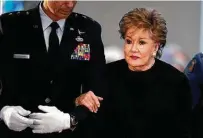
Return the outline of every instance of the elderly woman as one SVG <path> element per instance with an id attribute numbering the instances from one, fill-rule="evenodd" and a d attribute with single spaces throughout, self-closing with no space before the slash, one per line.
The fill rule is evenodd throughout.
<path id="1" fill-rule="evenodd" d="M 150 10 L 143 8 L 137 8 L 124 15 L 119 24 L 121 37 L 124 39 L 124 59 L 108 64 L 108 70 L 110 95 L 107 100 L 107 107 L 106 112 L 107 118 L 105 126 L 113 137 L 120 138 L 185 138 L 189 137 L 190 121 L 190 116 L 192 107 L 191 102 L 191 96 L 190 87 L 187 79 L 185 75 L 170 65 L 158 59 L 161 55 L 161 52 L 165 45 L 167 32 L 166 23 L 165 19 L 155 10 Z M 76 100 L 81 104 L 86 105 L 86 103 L 79 99 Z M 93 101 L 91 105 L 95 105 Z"/>

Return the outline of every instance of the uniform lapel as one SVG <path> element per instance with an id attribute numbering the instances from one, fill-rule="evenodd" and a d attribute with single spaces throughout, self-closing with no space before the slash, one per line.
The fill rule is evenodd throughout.
<path id="1" fill-rule="evenodd" d="M 33 48 L 33 53 L 32 53 L 35 60 L 37 60 L 37 61 L 42 63 L 46 63 L 47 59 L 47 53 L 45 41 L 43 32 L 41 20 L 39 10 L 39 6 L 35 8 L 30 10 L 29 13 L 30 11 L 30 20 L 31 34 L 32 32 L 31 36 L 33 37 L 32 43 L 34 44 L 32 44 Z"/>
<path id="2" fill-rule="evenodd" d="M 76 23 L 77 21 L 75 19 L 75 14 L 73 13 L 66 19 L 64 31 L 62 38 L 61 45 L 60 43 L 61 51 L 62 55 L 65 55 L 67 60 L 67 58 L 70 59 L 70 57 L 74 50 L 74 48 L 76 48 L 78 42 L 76 41 L 77 33 L 77 27 Z"/>
<path id="3" fill-rule="evenodd" d="M 36 39 L 35 39 L 39 45 L 36 45 L 37 48 L 42 50 L 45 53 L 47 53 L 45 41 L 43 32 L 41 20 L 39 10 L 39 6 L 31 10 L 30 11 L 31 23 L 33 35 L 34 35 Z"/>

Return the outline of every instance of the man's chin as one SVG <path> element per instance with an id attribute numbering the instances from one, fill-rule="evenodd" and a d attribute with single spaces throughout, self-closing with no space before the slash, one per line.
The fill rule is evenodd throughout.
<path id="1" fill-rule="evenodd" d="M 58 16 L 62 19 L 68 18 L 68 16 L 72 13 L 67 14 L 67 11 L 66 13 L 62 13 Z"/>

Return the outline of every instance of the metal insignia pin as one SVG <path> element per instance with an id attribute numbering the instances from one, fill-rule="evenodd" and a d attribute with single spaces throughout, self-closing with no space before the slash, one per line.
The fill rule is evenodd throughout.
<path id="1" fill-rule="evenodd" d="M 86 19 L 87 17 L 83 15 L 82 17 Z"/>
<path id="2" fill-rule="evenodd" d="M 86 32 L 83 32 L 78 29 L 78 34 L 81 35 L 85 33 Z"/>
<path id="3" fill-rule="evenodd" d="M 36 28 L 34 29 L 38 28 L 38 25 L 33 25 L 33 28 Z"/>
<path id="4" fill-rule="evenodd" d="M 196 62 L 195 58 L 191 63 L 191 64 L 188 68 L 190 72 L 193 72 L 194 67 L 196 63 Z"/>
<path id="5" fill-rule="evenodd" d="M 77 36 L 76 41 L 81 42 L 83 42 L 83 38 L 82 38 L 79 36 Z"/>

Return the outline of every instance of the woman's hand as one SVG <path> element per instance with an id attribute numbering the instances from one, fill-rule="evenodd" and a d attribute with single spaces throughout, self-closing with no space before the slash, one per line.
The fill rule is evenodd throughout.
<path id="1" fill-rule="evenodd" d="M 83 105 L 88 108 L 91 112 L 93 112 L 97 113 L 98 109 L 100 106 L 100 101 L 104 100 L 102 99 L 104 98 L 95 95 L 92 91 L 88 91 L 87 93 L 82 94 L 78 97 L 76 98 L 75 102 L 76 106 Z"/>

